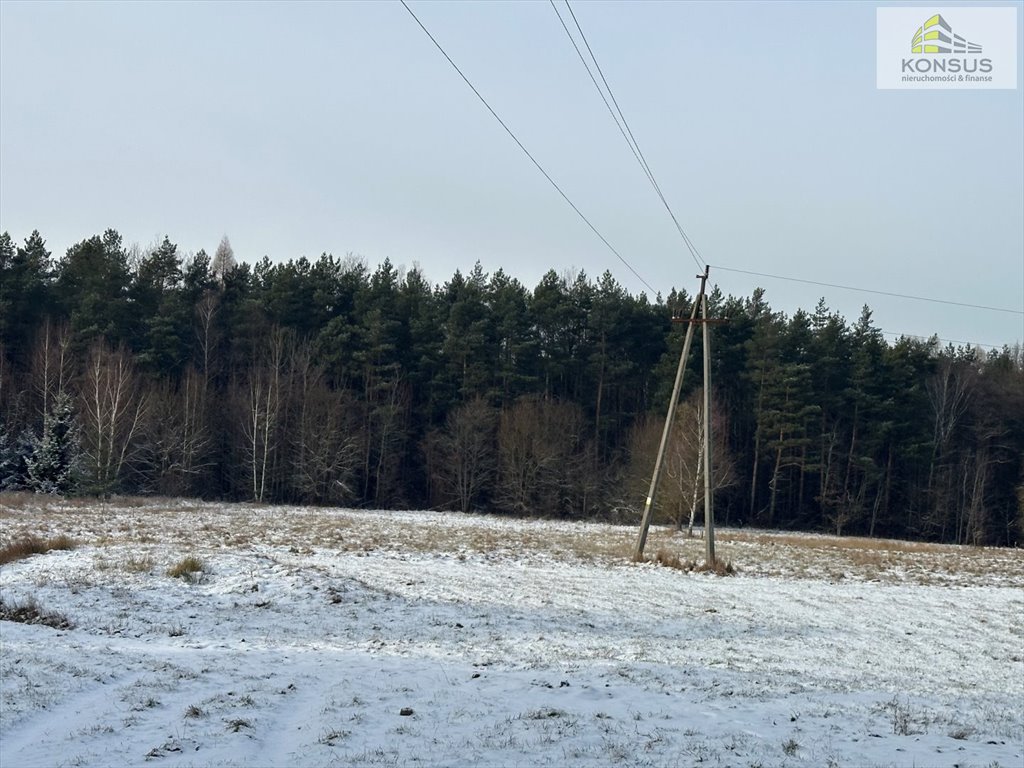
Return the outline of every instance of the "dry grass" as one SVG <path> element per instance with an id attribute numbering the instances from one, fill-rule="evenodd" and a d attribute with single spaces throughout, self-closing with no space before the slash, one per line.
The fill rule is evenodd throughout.
<path id="1" fill-rule="evenodd" d="M 730 541 L 752 542 L 767 546 L 785 546 L 809 549 L 827 548 L 848 551 L 877 551 L 906 553 L 943 552 L 957 547 L 954 545 L 861 537 L 842 537 L 803 533 L 782 534 L 776 533 L 741 531 L 732 531 L 727 535 Z"/>
<path id="2" fill-rule="evenodd" d="M 6 603 L 0 596 L 0 620 L 11 621 L 28 624 L 35 624 L 47 626 L 57 629 L 69 629 L 74 626 L 69 619 L 62 614 L 41 608 L 34 598 L 21 603 Z"/>
<path id="3" fill-rule="evenodd" d="M 123 567 L 146 572 L 155 566 L 142 555 L 151 541 L 185 552 L 254 546 L 279 547 L 295 558 L 326 551 L 370 556 L 383 553 L 445 553 L 461 559 L 523 557 L 620 564 L 631 561 L 638 533 L 637 526 L 514 520 L 495 515 L 476 515 L 387 512 L 238 504 L 208 504 L 184 500 L 150 499 L 126 499 L 88 506 L 71 505 L 56 497 L 39 497 L 30 512 L 9 511 L 4 519 L 0 542 L 33 536 L 44 539 L 59 532 L 101 545 L 125 549 L 134 560 Z M 955 583 L 1024 585 L 1024 550 L 959 546 L 814 534 L 721 528 L 715 534 L 719 561 L 738 567 L 744 575 L 833 581 L 845 579 L 926 584 Z M 647 553 L 663 550 L 687 565 L 704 561 L 704 542 L 664 526 L 653 526 L 648 536 Z M 0 494 L 0 509 L 9 495 Z"/>
<path id="4" fill-rule="evenodd" d="M 192 555 L 186 557 L 168 569 L 167 575 L 174 578 L 180 578 L 186 581 L 193 582 L 200 580 L 205 567 L 204 561 Z"/>
<path id="5" fill-rule="evenodd" d="M 147 554 L 141 557 L 131 556 L 122 563 L 123 570 L 133 573 L 146 573 L 152 570 L 154 566 L 154 562 L 151 556 Z"/>
<path id="6" fill-rule="evenodd" d="M 154 564 L 153 558 L 148 554 L 139 556 L 133 554 L 122 558 L 99 555 L 95 558 L 95 568 L 100 571 L 117 571 L 127 573 L 147 573 L 153 570 Z"/>
<path id="7" fill-rule="evenodd" d="M 663 548 L 657 551 L 653 559 L 658 565 L 687 572 L 710 573 L 720 576 L 730 576 L 736 574 L 736 569 L 731 562 L 717 558 L 712 562 L 705 561 L 700 563 L 693 559 L 685 560 L 681 559 L 678 554 Z"/>
<path id="8" fill-rule="evenodd" d="M 33 535 L 28 535 L 10 542 L 0 549 L 0 565 L 6 564 L 29 557 L 36 554 L 43 554 L 55 550 L 71 550 L 77 546 L 77 542 L 66 535 L 62 534 L 46 539 Z"/>
<path id="9" fill-rule="evenodd" d="M 695 560 L 683 561 L 677 553 L 671 552 L 667 549 L 661 548 L 655 554 L 654 561 L 659 565 L 670 568 L 681 570 L 692 570 L 696 565 Z"/>
<path id="10" fill-rule="evenodd" d="M 17 511 L 29 509 L 35 506 L 39 503 L 39 496 L 33 493 L 24 491 L 13 491 L 0 494 L 0 516 Z"/>
<path id="11" fill-rule="evenodd" d="M 696 572 L 707 573 L 712 573 L 718 576 L 731 576 L 737 574 L 737 569 L 731 561 L 723 560 L 717 557 L 713 562 L 709 563 L 705 562 L 696 568 Z"/>
<path id="12" fill-rule="evenodd" d="M 862 580 L 926 584 L 946 583 L 967 579 L 977 582 L 1013 582 L 1024 585 L 1024 549 L 992 548 L 857 537 L 840 537 L 821 534 L 779 533 L 745 530 L 727 530 L 717 537 L 733 560 L 743 563 L 745 571 L 752 570 L 761 574 L 813 579 L 840 580 L 850 578 Z"/>

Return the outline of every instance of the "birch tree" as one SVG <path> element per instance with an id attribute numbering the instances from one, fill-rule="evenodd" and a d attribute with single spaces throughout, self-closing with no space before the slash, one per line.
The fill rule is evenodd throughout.
<path id="1" fill-rule="evenodd" d="M 938 529 L 941 538 L 945 539 L 950 528 L 955 528 L 955 516 L 956 473 L 954 469 L 953 441 L 970 407 L 974 391 L 974 371 L 967 362 L 946 357 L 941 360 L 936 371 L 926 382 L 925 386 L 931 408 L 933 434 L 926 493 L 929 507 L 925 522 L 934 530 Z"/>
<path id="2" fill-rule="evenodd" d="M 38 334 L 32 358 L 32 381 L 37 394 L 41 412 L 46 413 L 56 396 L 66 391 L 73 376 L 74 368 L 71 349 L 71 333 L 66 323 L 58 325 L 47 317 Z"/>
<path id="3" fill-rule="evenodd" d="M 201 370 L 204 377 L 208 379 L 211 373 L 211 364 L 218 339 L 218 332 L 215 320 L 220 303 L 220 293 L 213 289 L 207 289 L 195 306 L 195 332 L 198 348 L 198 354 L 201 364 Z"/>
<path id="4" fill-rule="evenodd" d="M 147 409 L 148 399 L 141 389 L 132 359 L 123 345 L 114 351 L 103 340 L 93 344 L 88 354 L 79 394 L 83 454 L 86 474 L 93 491 L 107 496 L 117 488 L 127 464 L 136 451 L 139 428 Z"/>
<path id="5" fill-rule="evenodd" d="M 285 357 L 290 337 L 278 327 L 271 332 L 262 356 L 249 367 L 243 387 L 243 410 L 241 414 L 241 433 L 244 441 L 243 450 L 251 483 L 250 487 L 252 501 L 263 502 L 266 496 L 279 442 L 278 425 L 281 412 L 282 379 L 285 368 Z"/>
<path id="6" fill-rule="evenodd" d="M 704 422 L 703 389 L 698 389 L 678 407 L 666 457 L 665 474 L 672 482 L 675 511 L 673 518 L 677 530 L 682 530 L 684 518 L 687 522 L 687 535 L 692 537 L 697 511 L 704 508 L 704 442 L 706 438 Z M 713 399 L 712 404 L 712 460 L 713 466 L 712 491 L 715 492 L 735 484 L 734 461 L 728 448 L 726 419 L 721 407 Z"/>

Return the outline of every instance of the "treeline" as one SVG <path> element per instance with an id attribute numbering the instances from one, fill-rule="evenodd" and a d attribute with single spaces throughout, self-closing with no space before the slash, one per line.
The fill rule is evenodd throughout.
<path id="1" fill-rule="evenodd" d="M 6 232 L 0 241 L 0 488 L 48 492 L 135 493 L 392 508 L 425 506 L 524 514 L 633 519 L 645 496 L 685 328 L 670 318 L 689 314 L 693 297 L 681 290 L 653 299 L 630 295 L 610 276 L 546 274 L 532 291 L 501 270 L 489 275 L 478 265 L 435 286 L 416 268 L 399 272 L 387 261 L 372 269 L 356 258 L 237 263 L 226 237 L 210 258 L 204 251 L 183 257 L 169 238 L 149 249 L 126 248 L 118 232 L 83 239 L 55 261 L 37 231 L 18 246 Z M 712 331 L 717 516 L 722 522 L 982 544 L 1017 544 L 1024 532 L 1024 362 L 1020 347 L 990 353 L 904 338 L 890 345 L 873 325 L 868 308 L 852 326 L 825 305 L 789 316 L 773 311 L 759 289 L 750 297 L 711 295 L 713 313 L 730 321 Z M 658 513 L 682 526 L 701 518 L 699 334 L 669 452 Z"/>

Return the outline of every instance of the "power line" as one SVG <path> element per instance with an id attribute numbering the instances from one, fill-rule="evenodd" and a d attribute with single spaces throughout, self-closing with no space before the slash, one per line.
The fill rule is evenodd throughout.
<path id="1" fill-rule="evenodd" d="M 910 334 L 902 332 L 896 332 L 881 330 L 879 332 L 885 335 L 894 337 L 898 339 L 903 338 L 915 340 L 923 340 L 929 342 L 934 339 L 934 340 L 951 344 L 965 345 L 969 347 L 985 347 L 993 349 L 1002 349 L 1006 344 L 1000 345 L 944 338 L 933 335 L 927 337 L 917 334 Z"/>
<path id="2" fill-rule="evenodd" d="M 884 296 L 971 308 L 1020 315 L 1024 315 L 1024 311 L 969 303 L 876 290 L 852 286 L 810 280 L 726 267 L 719 265 L 712 265 L 719 270 L 806 284 L 834 288 Z"/>
<path id="3" fill-rule="evenodd" d="M 610 243 L 597 229 L 572 201 L 527 149 L 456 64 L 412 10 L 405 0 L 399 0 L 418 25 L 492 115 L 529 159 L 574 211 L 609 249 L 654 296 L 658 293 L 617 250 Z"/>
<path id="4" fill-rule="evenodd" d="M 635 138 L 593 51 L 571 7 L 569 0 L 564 0 L 566 6 L 608 93 L 615 106 L 615 110 L 610 106 L 604 92 L 598 84 L 587 62 L 557 7 L 554 0 L 549 0 L 551 5 L 592 81 L 634 156 L 640 164 L 645 173 L 674 222 L 680 234 L 700 268 L 699 256 L 664 196 Z M 874 290 L 747 271 L 716 266 L 719 269 L 816 285 L 901 298 L 1024 315 L 1023 311 L 966 303 Z M 951 343 L 970 344 L 993 347 L 992 345 L 945 339 L 939 339 Z"/>
<path id="5" fill-rule="evenodd" d="M 597 82 L 589 64 L 580 49 L 553 0 L 549 1 L 562 26 L 585 68 L 591 80 L 602 99 L 612 118 L 635 158 L 644 170 L 646 177 L 652 179 L 645 166 L 635 146 L 628 136 L 625 129 L 610 103 L 604 91 Z"/>
<path id="6" fill-rule="evenodd" d="M 580 50 L 553 0 L 549 0 L 551 5 L 603 100 L 628 145 L 673 221 L 677 230 L 698 268 L 703 269 L 706 263 L 694 244 L 685 232 L 667 201 L 644 156 L 590 45 L 568 1 L 565 1 L 566 6 L 611 100 L 615 108 L 614 112 L 593 74 L 587 61 Z M 617 118 L 615 112 L 619 113 Z"/>
<path id="7" fill-rule="evenodd" d="M 706 263 L 682 227 L 667 201 L 646 160 L 604 74 L 582 29 L 568 1 L 565 0 L 566 6 L 596 68 L 628 135 L 627 143 L 630 147 L 674 223 L 687 248 L 698 267 L 702 269 Z M 571 34 L 563 22 L 564 27 L 585 66 L 590 74 L 589 66 L 579 51 Z M 604 100 L 604 95 L 591 73 L 591 78 Z M 549 0 L 561 22 L 561 16 L 558 12 L 553 0 Z"/>

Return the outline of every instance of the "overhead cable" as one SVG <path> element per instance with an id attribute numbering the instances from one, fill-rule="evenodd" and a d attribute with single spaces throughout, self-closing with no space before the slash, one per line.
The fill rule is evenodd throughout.
<path id="1" fill-rule="evenodd" d="M 1000 345 L 943 338 L 934 335 L 926 337 L 916 334 L 880 330 L 879 332 L 885 335 L 894 337 L 898 339 L 903 338 L 911 340 L 922 340 L 929 343 L 933 340 L 953 344 L 964 345 L 968 347 L 987 348 L 998 350 L 1010 345 Z"/>
<path id="2" fill-rule="evenodd" d="M 565 0 L 566 6 L 577 30 L 604 85 L 603 91 L 591 69 L 553 0 L 549 0 L 551 5 L 592 81 L 598 91 L 632 152 L 670 216 L 676 228 L 696 265 L 703 270 L 706 263 L 694 244 L 684 230 L 664 195 L 623 113 L 569 2 Z M 608 101 L 609 96 L 614 107 L 614 111 Z M 604 96 L 607 89 L 608 97 Z"/>
<path id="3" fill-rule="evenodd" d="M 904 294 L 839 284 L 816 281 L 804 279 L 726 267 L 719 265 L 712 265 L 715 269 L 724 271 L 820 286 L 904 299 L 935 303 L 1020 315 L 1024 315 L 1024 311 L 935 298 Z"/>
<path id="4" fill-rule="evenodd" d="M 575 212 L 594 233 L 644 286 L 650 290 L 653 298 L 658 293 L 617 250 L 610 243 L 581 211 L 526 148 L 504 121 L 495 111 L 411 9 L 405 0 L 399 0 L 426 35 L 482 103 L 534 165 Z"/>

